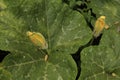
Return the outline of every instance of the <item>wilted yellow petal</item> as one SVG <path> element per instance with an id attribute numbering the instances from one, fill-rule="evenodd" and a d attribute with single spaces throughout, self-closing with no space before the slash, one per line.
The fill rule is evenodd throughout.
<path id="1" fill-rule="evenodd" d="M 112 73 L 112 76 L 114 77 L 118 76 L 114 73 Z"/>
<path id="2" fill-rule="evenodd" d="M 109 26 L 107 25 L 105 25 L 105 29 L 109 29 Z"/>
<path id="3" fill-rule="evenodd" d="M 48 54 L 46 54 L 44 59 L 46 60 L 44 61 L 48 61 Z"/>

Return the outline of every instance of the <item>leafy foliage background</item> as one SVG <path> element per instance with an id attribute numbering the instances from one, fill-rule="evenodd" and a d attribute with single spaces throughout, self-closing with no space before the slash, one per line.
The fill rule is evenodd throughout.
<path id="1" fill-rule="evenodd" d="M 0 64 L 0 80 L 119 80 L 120 78 L 120 49 L 119 42 L 120 44 L 120 10 L 119 8 L 120 2 L 117 0 L 63 0 L 16 0 L 18 1 L 11 0 L 0 0 L 0 50 L 5 51 L 11 52 L 4 58 Z M 49 57 L 47 62 L 44 61 L 45 52 L 42 50 L 38 50 L 31 42 L 26 35 L 27 31 L 39 32 L 43 34 L 47 41 L 49 46 L 48 50 Z M 101 36 L 99 44 L 93 44 L 99 40 L 93 40 L 92 33 L 93 27 L 96 20 L 101 15 L 106 15 L 106 23 L 111 27 L 107 30 L 105 30 Z"/>

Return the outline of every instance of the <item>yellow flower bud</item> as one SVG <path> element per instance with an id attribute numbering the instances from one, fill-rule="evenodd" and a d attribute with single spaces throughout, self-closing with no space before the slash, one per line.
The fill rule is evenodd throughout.
<path id="1" fill-rule="evenodd" d="M 41 33 L 36 32 L 32 32 L 28 31 L 26 33 L 27 35 L 35 46 L 39 47 L 39 49 L 47 49 L 48 47 L 48 45 L 44 37 Z"/>
<path id="2" fill-rule="evenodd" d="M 96 20 L 95 25 L 93 32 L 93 36 L 96 37 L 98 37 L 101 33 L 104 28 L 107 29 L 110 27 L 105 23 L 105 18 L 107 17 L 103 16 L 101 16 Z"/>

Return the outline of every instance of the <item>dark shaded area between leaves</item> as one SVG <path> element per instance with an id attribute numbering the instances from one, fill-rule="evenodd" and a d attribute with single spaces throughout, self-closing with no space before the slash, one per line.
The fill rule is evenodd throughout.
<path id="1" fill-rule="evenodd" d="M 11 52 L 8 51 L 0 50 L 0 61 L 1 63 L 5 56 L 6 56 Z"/>
<path id="2" fill-rule="evenodd" d="M 99 34 L 101 35 L 96 38 L 93 36 L 88 43 L 79 47 L 77 51 L 73 54 L 71 55 L 75 61 L 76 63 L 78 72 L 75 80 L 78 80 L 81 74 L 81 61 L 82 63 L 81 58 L 81 51 L 85 48 L 91 46 L 99 45 L 102 35 L 103 34 Z M 87 14 L 90 12 L 91 15 L 90 16 L 94 18 L 96 21 L 97 17 L 96 19 L 96 15 L 93 11 L 92 8 L 88 8 L 88 6 L 86 5 L 90 4 L 90 0 L 75 0 L 78 1 L 82 1 L 82 3 L 78 5 L 79 4 L 75 4 L 72 8 L 72 9 L 77 11 L 83 15 L 85 19 L 87 24 L 92 31 L 93 31 L 94 28 L 91 23 L 91 20 L 88 19 L 88 16 L 84 15 Z M 65 3 L 69 5 L 70 5 L 70 1 L 68 0 L 62 0 L 63 2 L 64 3 Z"/>
<path id="3" fill-rule="evenodd" d="M 70 1 L 68 0 L 62 0 L 63 3 L 65 3 L 69 5 L 70 3 Z"/>
<path id="4" fill-rule="evenodd" d="M 75 80 L 78 80 L 80 76 L 81 72 L 81 51 L 85 48 L 91 46 L 99 45 L 102 35 L 102 34 L 96 38 L 92 37 L 92 39 L 86 44 L 79 47 L 79 48 L 75 53 L 71 55 L 75 61 L 77 65 L 77 68 L 78 72 Z"/>

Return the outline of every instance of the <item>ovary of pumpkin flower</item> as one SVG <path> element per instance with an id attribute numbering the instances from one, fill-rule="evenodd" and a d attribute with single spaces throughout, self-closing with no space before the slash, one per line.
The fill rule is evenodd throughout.
<path id="1" fill-rule="evenodd" d="M 110 27 L 105 23 L 105 18 L 107 17 L 103 16 L 101 16 L 96 20 L 93 32 L 93 36 L 96 37 L 98 37 L 102 32 L 104 28 L 107 29 Z"/>

